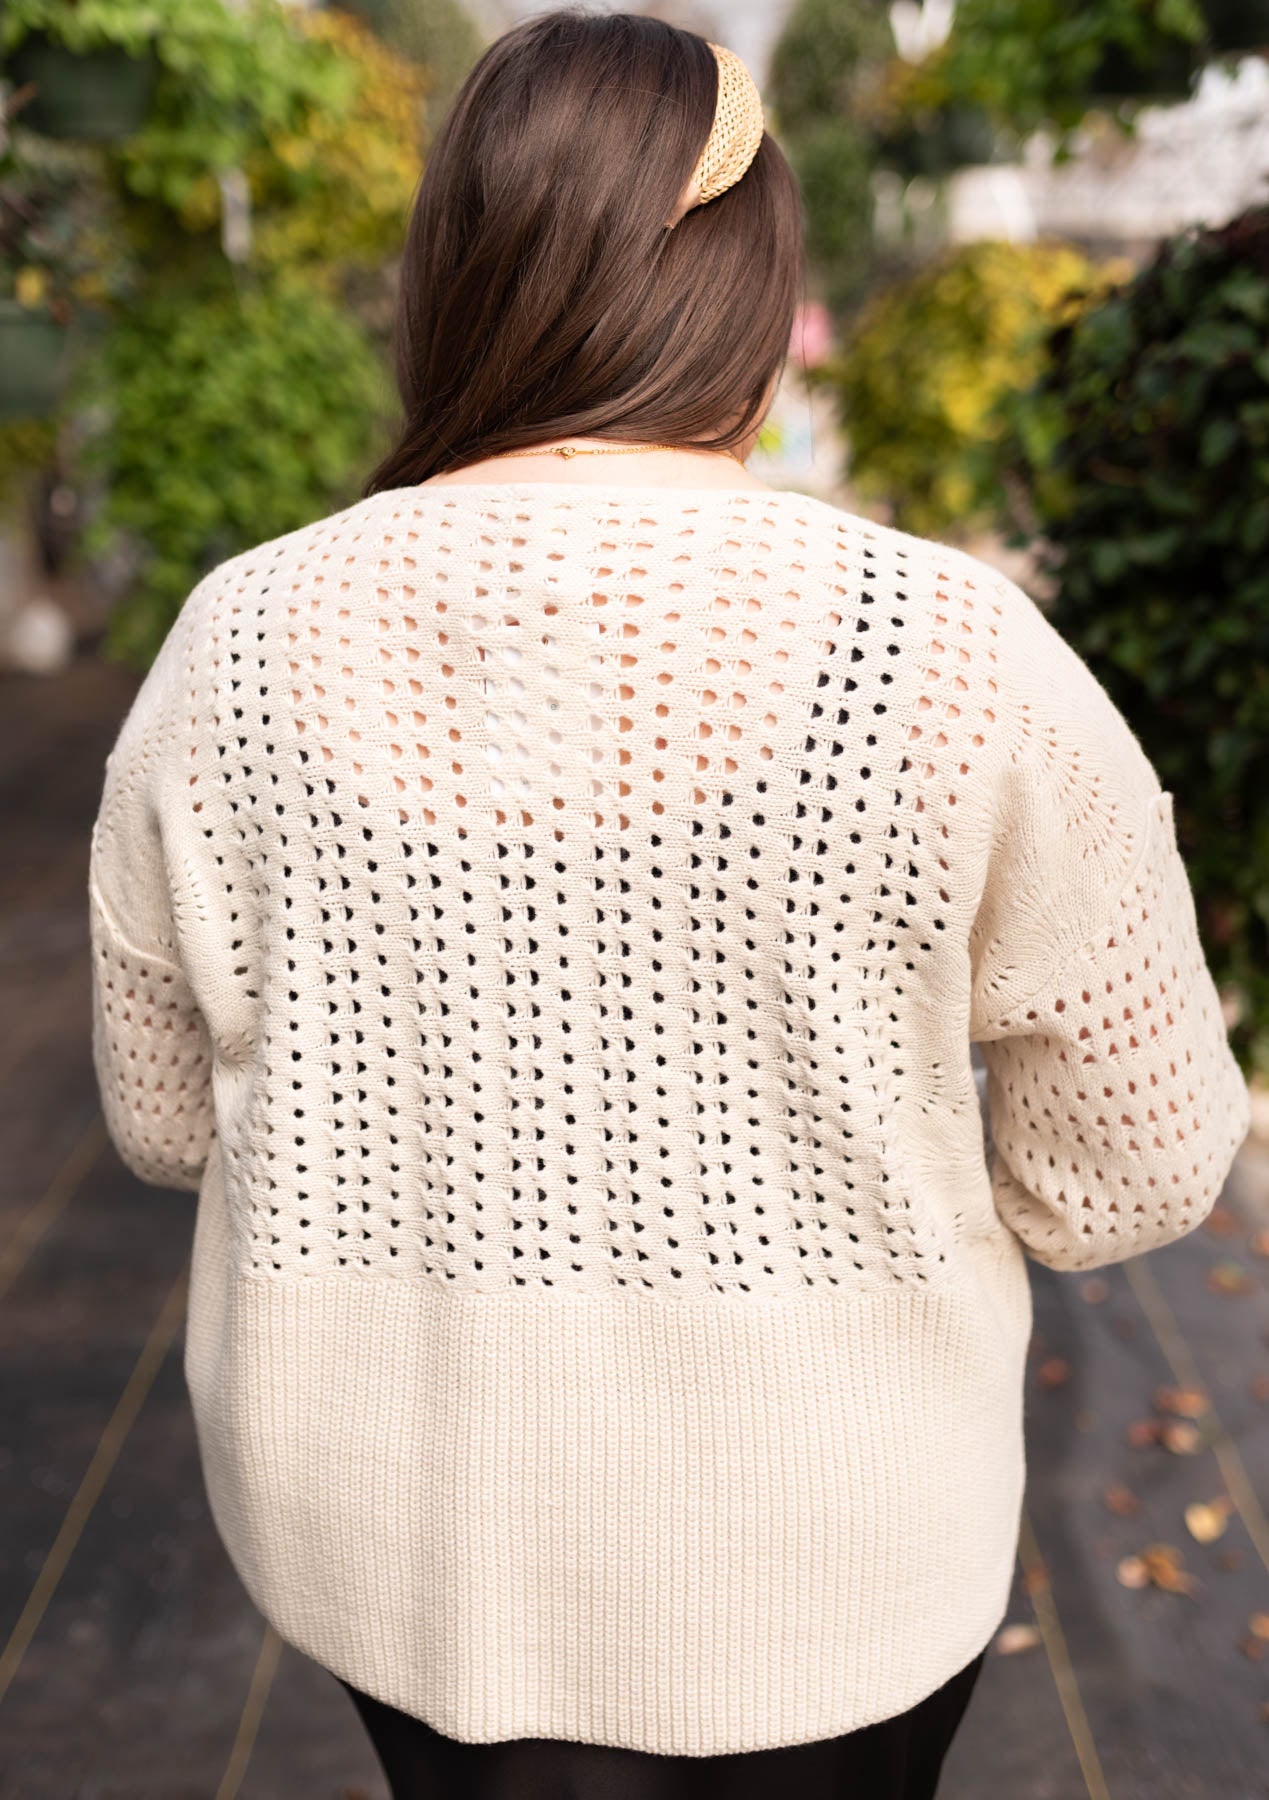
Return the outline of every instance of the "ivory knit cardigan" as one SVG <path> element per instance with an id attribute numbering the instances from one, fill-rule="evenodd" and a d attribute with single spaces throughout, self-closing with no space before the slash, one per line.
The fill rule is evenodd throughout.
<path id="1" fill-rule="evenodd" d="M 1007 1605 L 1023 1481 L 1022 1392 L 1030 1308 L 1024 1253 L 1061 1270 L 1091 1269 L 1181 1237 L 1210 1211 L 1250 1121 L 1174 834 L 1170 797 L 1106 692 L 1021 590 L 970 555 L 869 523 L 800 493 L 547 483 L 406 488 L 378 495 L 227 561 L 196 585 L 144 682 L 110 755 L 91 853 L 96 1068 L 113 1141 L 142 1179 L 198 1193 L 185 1362 L 213 1515 L 246 1588 L 280 1635 L 361 1688 L 468 1741 L 542 1735 L 699 1756 L 818 1740 L 906 1710 L 983 1648 Z M 982 1047 L 991 1125 L 985 1141 L 969 1046 Z"/>

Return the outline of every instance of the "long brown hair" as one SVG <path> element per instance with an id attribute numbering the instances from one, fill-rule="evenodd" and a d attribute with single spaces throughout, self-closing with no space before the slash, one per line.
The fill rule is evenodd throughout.
<path id="1" fill-rule="evenodd" d="M 417 483 L 495 453 L 569 435 L 726 448 L 738 443 L 760 419 L 769 388 L 783 367 L 802 279 L 803 213 L 797 182 L 778 144 L 766 133 L 745 175 L 722 194 L 666 227 L 708 137 L 717 99 L 717 64 L 705 38 L 655 18 L 569 6 L 532 17 L 495 40 L 469 73 L 431 149 L 406 234 L 394 331 L 396 377 L 405 416 L 400 439 L 371 475 L 364 494 Z"/>

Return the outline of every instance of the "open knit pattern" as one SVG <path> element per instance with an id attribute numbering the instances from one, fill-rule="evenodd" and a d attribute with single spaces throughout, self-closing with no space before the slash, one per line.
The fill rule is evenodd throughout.
<path id="1" fill-rule="evenodd" d="M 712 128 L 691 179 L 699 190 L 698 204 L 706 203 L 734 184 L 748 169 L 756 153 L 764 131 L 764 115 L 759 91 L 746 65 L 736 53 L 723 46 L 710 43 L 718 66 L 718 91 Z"/>
<path id="2" fill-rule="evenodd" d="M 543 1735 L 700 1756 L 824 1738 L 907 1709 L 986 1644 L 1007 1605 L 1023 1476 L 1022 1373 L 1031 1320 L 1024 1251 L 1059 1269 L 1088 1269 L 1178 1238 L 1209 1213 L 1250 1122 L 1172 827 L 1171 799 L 1111 699 L 1024 593 L 980 561 L 794 493 L 532 483 L 400 488 L 230 559 L 197 584 L 149 673 L 111 752 L 91 851 L 96 1060 L 107 1123 L 123 1157 L 143 1179 L 199 1192 L 185 1361 L 213 1514 L 243 1582 L 281 1635 L 359 1687 L 468 1741 Z M 970 1042 L 987 1065 L 992 1141 L 984 1141 Z"/>

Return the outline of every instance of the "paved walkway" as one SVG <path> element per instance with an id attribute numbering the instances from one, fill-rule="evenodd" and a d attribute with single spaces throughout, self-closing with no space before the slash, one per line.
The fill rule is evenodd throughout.
<path id="1" fill-rule="evenodd" d="M 86 659 L 57 680 L 0 679 L 0 807 L 7 850 L 0 883 L 0 1518 L 0 1796 L 49 1800 L 386 1800 L 351 1707 L 331 1677 L 272 1636 L 243 1594 L 208 1519 L 181 1367 L 183 1285 L 192 1228 L 192 1198 L 146 1189 L 128 1175 L 103 1137 L 89 1057 L 85 855 L 105 754 L 134 683 Z M 1031 1478 L 1012 1621 L 1025 1648 L 992 1655 L 949 1766 L 939 1800 L 1265 1800 L 1269 1786 L 1269 1643 L 1249 1630 L 1252 1614 L 1269 1615 L 1269 1532 L 1255 1494 L 1269 1491 L 1268 1263 L 1256 1241 L 1269 1225 L 1269 1157 L 1246 1150 L 1214 1226 L 1148 1259 L 1083 1279 L 1035 1271 L 1037 1338 L 1028 1395 Z M 1121 1584 L 1120 1560 L 1159 1543 L 1180 1551 L 1194 1594 Z M 1195 1422 L 1152 1405 L 1159 1388 L 1201 1389 L 1213 1405 Z M 1186 1528 L 1185 1507 L 1216 1501 L 1195 1523 L 1223 1534 L 1204 1545 Z M 1172 1446 L 1127 1441 L 1152 1435 L 1149 1420 L 1167 1421 Z"/>

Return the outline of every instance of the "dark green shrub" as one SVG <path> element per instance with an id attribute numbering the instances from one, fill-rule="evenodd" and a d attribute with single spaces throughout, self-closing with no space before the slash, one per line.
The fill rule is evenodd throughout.
<path id="1" fill-rule="evenodd" d="M 1042 379 L 1013 406 L 1014 469 L 1024 505 L 1018 524 L 1042 532 L 1057 590 L 1051 620 L 1087 660 L 1133 726 L 1175 802 L 1178 835 L 1187 857 L 1213 974 L 1232 991 L 1241 1012 L 1230 1033 L 1241 1058 L 1269 1071 L 1269 207 L 1261 207 L 1216 230 L 1188 234 L 1165 245 L 1152 264 L 1105 301 L 1051 334 Z"/>

